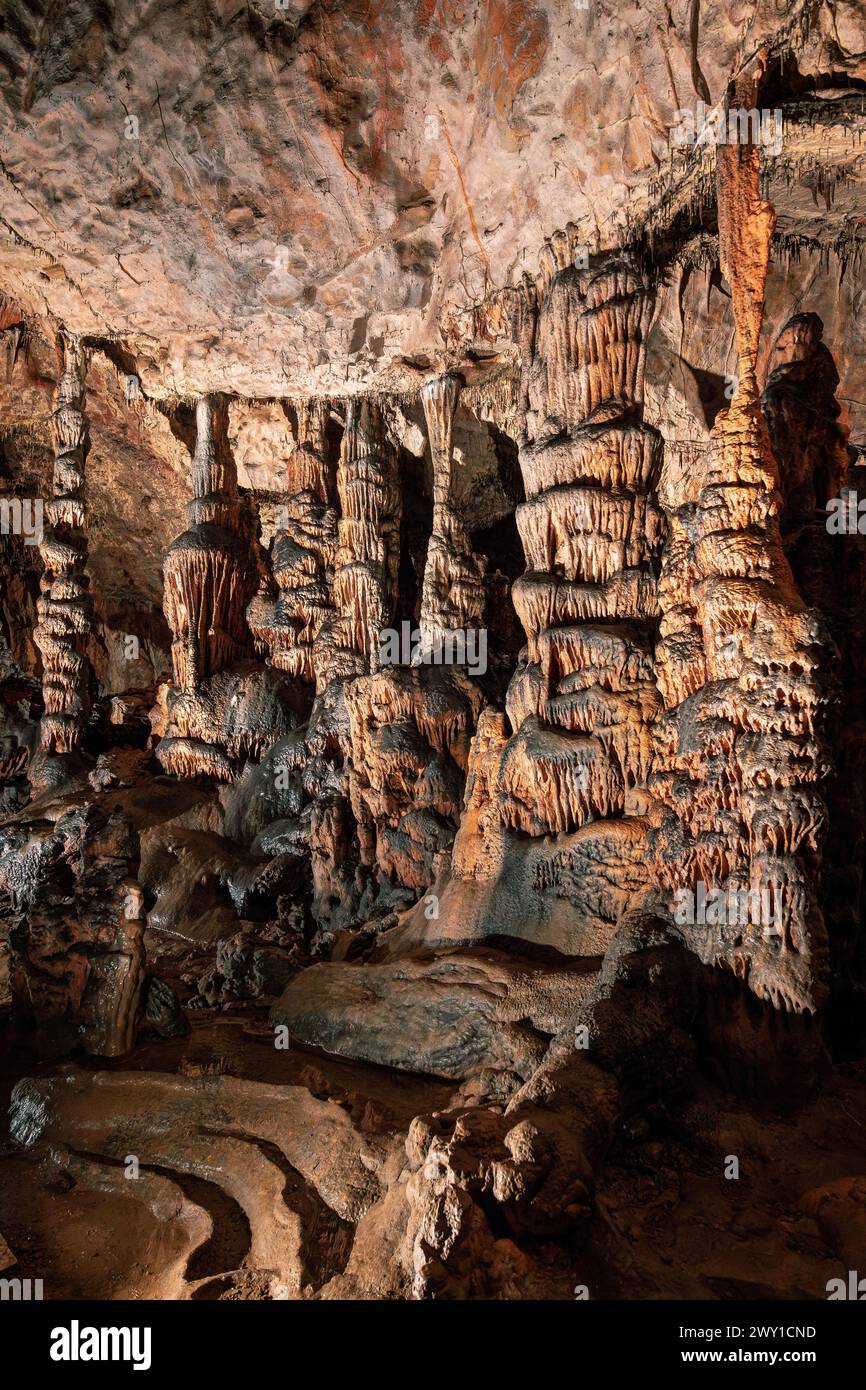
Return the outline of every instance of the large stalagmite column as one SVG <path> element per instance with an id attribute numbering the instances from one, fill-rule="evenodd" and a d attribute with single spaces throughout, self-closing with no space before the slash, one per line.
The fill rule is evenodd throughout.
<path id="1" fill-rule="evenodd" d="M 434 858 L 450 845 L 456 823 L 471 728 L 480 710 L 481 694 L 463 672 L 403 664 L 382 632 L 392 621 L 397 595 L 401 499 L 396 452 L 389 448 L 379 409 L 365 402 L 349 402 L 337 484 L 341 510 L 333 592 L 337 617 L 323 627 L 316 645 L 317 676 L 322 697 L 311 724 L 316 754 L 339 753 L 339 776 L 329 779 L 312 810 L 311 831 L 316 911 L 333 924 L 386 908 L 407 906 L 432 879 Z M 450 430 L 458 389 L 456 378 L 432 385 L 428 402 L 436 486 L 436 524 L 445 544 L 432 602 L 425 605 L 438 633 L 478 620 L 481 607 L 451 588 L 459 578 L 469 540 L 452 511 L 450 492 Z"/>
<path id="2" fill-rule="evenodd" d="M 731 287 L 739 362 L 738 388 L 730 407 L 718 415 L 704 465 L 676 519 L 662 587 L 665 638 L 659 648 L 659 681 L 668 711 L 657 725 L 655 871 L 662 886 L 674 895 L 683 936 L 705 960 L 732 969 L 761 997 L 793 1012 L 814 1011 L 824 998 L 827 956 L 826 933 L 817 902 L 816 885 L 826 812 L 820 786 L 826 769 L 822 741 L 829 650 L 821 616 L 803 603 L 784 555 L 779 528 L 782 500 L 779 473 L 760 406 L 755 372 L 774 219 L 773 207 L 761 200 L 759 152 L 753 146 L 729 145 L 718 150 L 718 191 L 721 265 Z M 721 890 L 725 907 L 689 921 L 687 895 L 701 892 Z M 755 104 L 749 87 L 737 95 L 747 107 Z"/>
<path id="3" fill-rule="evenodd" d="M 41 726 L 41 741 L 45 756 L 36 765 L 44 772 L 47 756 L 74 754 L 81 746 L 90 706 L 89 690 L 91 671 L 85 648 L 92 624 L 92 604 L 86 572 L 87 544 L 85 532 L 85 462 L 89 447 L 85 407 L 85 352 L 75 339 L 63 343 L 63 367 L 56 393 L 52 425 L 55 452 L 53 496 L 45 508 L 48 523 L 39 549 L 45 566 L 37 608 L 39 621 L 33 637 L 43 657 L 43 690 L 45 710 Z"/>
<path id="4" fill-rule="evenodd" d="M 645 343 L 652 305 L 651 289 L 638 261 L 627 252 L 611 254 L 588 269 L 575 264 L 570 232 L 555 239 L 537 282 L 506 293 L 501 301 L 522 359 L 522 382 L 517 415 L 520 461 L 527 500 L 515 513 L 527 564 L 511 595 L 528 640 L 507 694 L 505 715 L 490 705 L 479 718 L 468 764 L 465 807 L 448 869 L 437 883 L 438 918 L 428 923 L 419 909 L 409 923 L 413 940 L 462 942 L 511 937 L 551 946 L 566 955 L 601 956 L 621 916 L 648 884 L 646 850 L 653 721 L 660 706 L 653 661 L 658 614 L 657 573 L 665 525 L 655 496 L 662 456 L 662 436 L 642 419 Z"/>
<path id="5" fill-rule="evenodd" d="M 252 556 L 240 533 L 236 469 L 227 441 L 227 405 L 213 396 L 198 400 L 196 410 L 197 437 L 191 468 L 193 497 L 187 508 L 190 528 L 169 546 L 164 565 L 165 587 L 164 610 L 175 639 L 172 648 L 175 683 L 180 690 L 191 694 L 202 680 L 240 657 L 246 644 L 245 608 L 256 577 Z"/>
<path id="6" fill-rule="evenodd" d="M 278 591 L 276 600 L 258 595 L 247 612 L 253 635 L 269 649 L 273 666 L 308 681 L 315 680 L 317 659 L 316 639 L 322 627 L 334 617 L 332 594 L 337 522 L 333 499 L 333 472 L 327 457 L 326 432 L 329 414 L 328 401 L 313 398 L 298 405 L 298 445 L 287 464 L 287 498 L 273 549 L 273 572 Z"/>
<path id="7" fill-rule="evenodd" d="M 328 635 L 323 681 L 345 678 L 377 670 L 380 633 L 391 621 L 396 600 L 399 557 L 401 501 L 394 451 L 389 448 L 379 408 L 373 404 L 352 399 L 348 403 L 337 481 L 340 509 L 333 597 L 338 616 Z"/>
<path id="8" fill-rule="evenodd" d="M 626 257 L 614 257 L 590 272 L 566 266 L 551 276 L 540 311 L 528 388 L 528 428 L 535 437 L 522 446 L 520 458 L 528 500 L 516 510 L 528 570 L 514 586 L 514 604 L 527 636 L 527 660 L 509 688 L 507 707 L 515 737 L 504 751 L 499 779 L 504 822 L 531 835 L 575 830 L 590 820 L 643 812 L 651 754 L 650 727 L 658 702 L 653 669 L 654 620 L 657 613 L 655 562 L 664 535 L 654 493 L 661 460 L 661 436 L 641 421 L 644 343 L 651 301 L 643 278 Z"/>
<path id="9" fill-rule="evenodd" d="M 374 404 L 353 399 L 346 405 L 346 420 L 337 475 L 339 510 L 336 552 L 333 556 L 333 613 L 320 625 L 311 654 L 318 694 L 312 722 L 317 753 L 338 752 L 341 767 L 339 791 L 329 785 L 313 804 L 310 833 L 316 910 L 324 917 L 353 911 L 359 887 L 357 867 L 346 848 L 357 840 L 361 862 L 368 867 L 375 858 L 374 829 L 358 823 L 352 807 L 351 741 L 333 730 L 326 712 L 345 696 L 336 683 L 350 682 L 377 669 L 380 633 L 391 620 L 396 600 L 399 559 L 401 499 L 394 451 L 389 447 L 379 409 Z"/>
<path id="10" fill-rule="evenodd" d="M 447 633 L 480 626 L 484 620 L 484 557 L 473 554 L 468 534 L 453 504 L 452 493 L 453 454 L 452 441 L 453 424 L 462 384 L 455 374 L 446 374 L 427 383 L 421 393 L 430 443 L 433 473 L 433 518 L 423 583 L 421 609 L 422 656 L 437 649 Z"/>
<path id="11" fill-rule="evenodd" d="M 247 645 L 246 607 L 257 585 L 258 569 L 250 540 L 242 526 L 235 465 L 227 439 L 228 403 L 218 396 L 199 399 L 196 409 L 197 436 L 191 467 L 193 496 L 187 508 L 190 528 L 171 544 L 164 560 L 164 610 L 173 634 L 172 654 L 175 688 L 169 703 L 169 726 L 158 753 L 165 768 L 181 777 L 205 773 L 229 780 L 235 773 L 223 747 L 222 730 L 228 719 L 219 696 L 206 697 L 205 682 L 246 655 Z"/>

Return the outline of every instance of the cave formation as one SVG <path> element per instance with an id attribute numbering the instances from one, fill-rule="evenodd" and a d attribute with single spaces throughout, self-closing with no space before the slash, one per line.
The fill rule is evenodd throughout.
<path id="1" fill-rule="evenodd" d="M 0 1002 L 4 1127 L 0 1159 L 0 1277 L 43 1280 L 46 1300 L 815 1300 L 866 1263 L 866 736 L 866 357 L 861 330 L 866 234 L 866 15 L 854 0 L 720 6 L 374 0 L 124 7 L 4 3 L 0 16 L 3 134 L 0 192 Z"/>

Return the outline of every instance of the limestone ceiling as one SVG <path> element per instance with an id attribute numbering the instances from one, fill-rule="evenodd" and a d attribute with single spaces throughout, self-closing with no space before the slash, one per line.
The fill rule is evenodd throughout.
<path id="1" fill-rule="evenodd" d="M 723 99 L 730 75 L 758 51 L 794 54 L 779 80 L 803 107 L 773 176 L 782 232 L 830 238 L 849 233 L 859 215 L 862 159 L 850 119 L 862 96 L 866 42 L 862 4 L 754 4 L 614 3 L 609 0 L 316 0 L 145 0 L 135 5 L 76 0 L 57 8 L 42 0 L 4 0 L 0 7 L 0 287 L 21 313 L 99 340 L 114 339 L 135 364 L 149 397 L 189 396 L 211 388 L 257 398 L 376 389 L 414 390 L 432 370 L 460 360 L 474 333 L 472 309 L 492 291 L 536 271 L 543 239 L 571 222 L 595 250 L 614 245 L 652 209 L 664 217 L 677 202 L 660 196 L 684 171 L 672 167 L 668 136 L 677 110 Z M 835 174 L 816 184 L 813 159 Z"/>

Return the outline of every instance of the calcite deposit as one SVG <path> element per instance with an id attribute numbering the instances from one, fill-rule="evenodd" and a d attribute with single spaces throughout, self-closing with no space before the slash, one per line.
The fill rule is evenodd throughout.
<path id="1" fill-rule="evenodd" d="M 86 567 L 87 554 L 85 492 L 85 462 L 88 449 L 83 352 L 80 343 L 60 344 L 63 364 L 58 382 L 52 424 L 55 454 L 52 497 L 45 509 L 48 527 L 39 547 L 44 567 L 37 606 L 38 622 L 32 637 L 41 654 L 44 711 L 39 739 L 47 757 L 73 754 L 80 748 L 90 709 L 90 671 L 85 648 L 92 611 Z M 33 773 L 36 783 L 52 776 L 53 765 L 44 758 L 35 760 Z"/>
<path id="2" fill-rule="evenodd" d="M 265 576 L 265 591 L 257 595 L 246 613 L 250 630 L 275 667 L 310 683 L 316 679 L 316 660 L 323 670 L 318 639 L 327 621 L 334 618 L 333 584 L 337 542 L 337 511 L 332 504 L 335 487 L 333 467 L 328 465 L 326 433 L 329 411 L 327 400 L 310 400 L 297 407 L 298 443 L 286 465 L 285 497 L 272 550 L 272 585 L 277 587 L 275 596 L 267 589 L 269 576 Z"/>
<path id="3" fill-rule="evenodd" d="M 862 1262 L 866 1181 L 866 719 L 866 351 L 863 347 L 866 19 L 855 0 L 771 4 L 372 0 L 32 6 L 8 0 L 0 25 L 0 1046 L 7 1126 L 0 1152 L 0 1272 L 44 1281 L 44 1298 L 199 1300 L 821 1299 Z"/>

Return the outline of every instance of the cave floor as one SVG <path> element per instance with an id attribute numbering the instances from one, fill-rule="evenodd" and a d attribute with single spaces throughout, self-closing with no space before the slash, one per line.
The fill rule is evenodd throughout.
<path id="1" fill-rule="evenodd" d="M 598 1176 L 594 1215 L 586 1228 L 564 1242 L 535 1245 L 532 1253 L 550 1272 L 549 1297 L 568 1298 L 584 1286 L 590 1299 L 824 1299 L 828 1281 L 863 1265 L 866 1248 L 866 1062 L 838 1066 L 812 1100 L 795 1113 L 774 1114 L 765 1101 L 738 1100 L 706 1080 L 681 1110 L 635 1116 L 623 1127 Z M 21 1150 L 6 1134 L 0 1149 L 0 1230 L 18 1259 L 15 1275 L 42 1279 L 46 1299 L 200 1298 L 263 1299 L 275 1296 L 251 1251 L 250 1226 L 240 1205 L 216 1179 L 153 1164 L 148 1171 L 179 1183 L 189 1209 L 205 1217 L 198 1233 L 175 1229 L 184 1223 L 117 1180 L 118 1161 L 78 1151 L 73 1164 L 49 1144 Z M 363 1133 L 381 1139 L 393 1156 L 414 1117 L 458 1104 L 455 1083 L 336 1058 L 309 1048 L 276 1049 L 263 1009 L 198 1015 L 185 1038 L 144 1040 L 121 1064 L 81 1058 L 70 1066 L 82 1072 L 167 1074 L 185 1078 L 235 1077 L 281 1087 L 298 1087 L 347 1111 Z M 321 1237 L 329 1246 L 318 1270 L 292 1297 L 314 1297 L 349 1257 L 351 1228 Z M 16 1079 L 54 1074 L 58 1068 L 8 1048 L 2 1082 L 4 1110 Z M 725 1177 L 735 1157 L 740 1176 Z"/>

